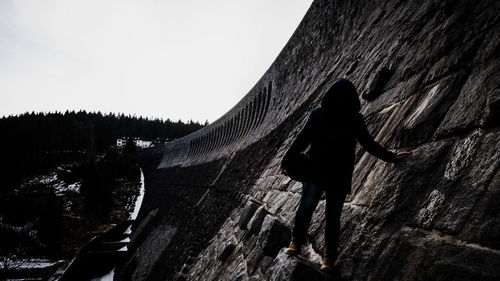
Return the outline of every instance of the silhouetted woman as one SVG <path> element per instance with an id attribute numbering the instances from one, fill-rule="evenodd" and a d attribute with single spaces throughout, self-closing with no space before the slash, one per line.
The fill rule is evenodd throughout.
<path id="1" fill-rule="evenodd" d="M 339 239 L 340 223 L 340 217 L 344 201 L 351 188 L 351 180 L 354 162 L 356 140 L 371 154 L 387 162 L 394 162 L 406 156 L 407 152 L 394 153 L 387 150 L 378 144 L 368 132 L 363 117 L 360 113 L 360 103 L 356 89 L 350 81 L 345 79 L 336 79 L 321 101 L 321 107 L 313 110 L 306 123 L 293 142 L 280 163 L 284 173 L 295 179 L 303 182 L 301 198 L 296 214 L 292 234 L 292 240 L 285 253 L 293 255 L 300 254 L 300 248 L 306 240 L 307 229 L 313 213 L 324 190 L 326 194 L 326 212 L 325 245 L 322 268 L 323 271 L 333 271 L 333 264 L 336 258 Z M 306 156 L 302 153 L 310 144 L 310 148 Z"/>

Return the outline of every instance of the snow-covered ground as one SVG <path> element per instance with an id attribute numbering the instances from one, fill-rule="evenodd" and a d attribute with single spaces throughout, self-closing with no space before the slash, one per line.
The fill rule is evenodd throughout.
<path id="1" fill-rule="evenodd" d="M 0 268 L 10 268 L 18 270 L 25 269 L 40 268 L 44 268 L 52 266 L 58 263 L 63 262 L 61 261 L 52 261 L 47 259 L 35 258 L 27 259 L 23 259 L 8 257 L 0 257 Z"/>
<path id="2" fill-rule="evenodd" d="M 47 174 L 34 176 L 19 186 L 21 189 L 34 184 L 44 184 L 51 185 L 54 189 L 55 192 L 58 196 L 64 192 L 69 191 L 79 192 L 80 190 L 81 182 L 77 182 L 69 184 L 65 183 L 62 179 L 59 179 L 58 174 L 61 172 L 66 172 L 70 173 L 71 172 L 68 168 L 67 164 L 58 167 L 54 169 Z"/>
<path id="3" fill-rule="evenodd" d="M 66 199 L 68 192 L 80 193 L 81 181 L 66 183 L 63 179 L 66 173 L 71 173 L 71 164 L 66 164 L 58 167 L 45 174 L 33 176 L 26 180 L 17 187 L 16 192 L 26 192 L 40 184 L 46 185 L 54 189 L 55 195 Z M 51 267 L 61 261 L 53 261 L 41 258 L 21 259 L 11 255 L 7 257 L 0 257 L 0 269 L 6 267 L 19 269 L 40 268 Z M 20 233 L 34 241 L 38 240 L 38 233 L 35 229 L 34 222 L 29 222 L 22 226 L 15 226 L 8 223 L 0 215 L 0 225 L 2 228 Z M 132 210 L 129 214 L 129 219 L 134 220 L 137 218 L 144 196 L 145 189 L 144 182 L 144 174 L 140 169 L 140 186 L 139 195 L 134 199 L 126 201 L 136 203 L 133 205 L 129 203 L 127 209 Z M 102 277 L 92 279 L 97 281 L 101 280 L 104 281 L 113 280 L 114 273 L 114 269 Z M 64 200 L 64 208 L 69 216 L 73 201 L 69 200 Z M 117 251 L 128 251 L 127 245 Z M 119 242 L 130 242 L 129 237 Z M 131 233 L 130 226 L 124 233 Z"/>
<path id="4" fill-rule="evenodd" d="M 133 212 L 131 213 L 130 218 L 131 220 L 135 220 L 137 217 L 143 200 L 145 189 L 144 179 L 144 175 L 142 169 L 140 169 L 140 183 L 141 185 L 140 192 L 137 198 L 135 203 Z"/>

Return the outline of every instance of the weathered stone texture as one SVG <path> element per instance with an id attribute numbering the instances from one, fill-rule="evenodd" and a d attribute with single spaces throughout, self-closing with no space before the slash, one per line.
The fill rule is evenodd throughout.
<path id="1" fill-rule="evenodd" d="M 314 265 L 313 265 L 306 260 L 296 257 L 291 257 L 285 254 L 282 250 L 273 261 L 273 265 L 269 270 L 269 275 L 270 275 L 268 280 L 273 281 L 289 280 L 294 281 L 300 281 L 305 280 L 314 281 L 337 280 L 329 277 L 316 270 Z"/>
<path id="2" fill-rule="evenodd" d="M 160 168 L 155 170 L 159 155 L 144 155 L 142 163 L 146 178 L 146 194 L 139 219 L 149 220 L 147 214 L 156 209 L 158 220 L 146 227 L 134 246 L 136 250 L 117 275 L 119 280 L 320 280 L 327 280 L 318 270 L 324 243 L 324 197 L 313 215 L 307 243 L 303 248 L 303 258 L 290 257 L 284 254 L 302 186 L 280 173 L 279 166 L 281 158 L 306 120 L 334 79 L 344 76 L 354 82 L 361 96 L 365 90 L 361 111 L 374 138 L 387 148 L 411 151 L 411 156 L 396 164 L 384 163 L 357 146 L 351 193 L 346 199 L 341 220 L 341 240 L 337 265 L 343 276 L 352 280 L 500 280 L 500 208 L 500 149 L 499 108 L 500 68 L 500 2 L 492 0 L 476 1 L 381 1 L 338 1 L 316 0 L 312 5 L 291 39 L 268 70 L 244 98 L 230 111 L 212 124 L 193 134 L 165 145 Z"/>
<path id="3" fill-rule="evenodd" d="M 493 95 L 494 91 L 500 84 L 500 77 L 498 74 L 500 71 L 500 58 L 495 58 L 478 67 L 473 70 L 462 89 L 459 96 L 450 109 L 437 132 L 437 137 L 442 137 L 457 132 L 461 132 L 479 126 L 482 119 L 485 114 L 485 110 L 487 106 L 486 102 L 489 96 Z"/>
<path id="4" fill-rule="evenodd" d="M 276 256 L 280 249 L 288 245 L 291 237 L 291 233 L 289 228 L 282 222 L 277 218 L 271 215 L 267 215 L 264 220 L 260 231 L 258 235 L 259 237 L 259 241 L 257 247 L 261 248 L 264 255 L 273 257 Z"/>
<path id="5" fill-rule="evenodd" d="M 421 231 L 405 228 L 394 236 L 385 250 L 380 256 L 377 269 L 369 276 L 368 280 L 497 280 L 500 273 L 500 260 L 498 257 L 499 252 L 479 247 L 455 240 L 453 237 L 432 232 Z"/>
<path id="6" fill-rule="evenodd" d="M 158 263 L 163 250 L 167 247 L 176 233 L 177 229 L 167 224 L 162 224 L 158 227 L 153 229 L 142 245 L 137 248 L 135 256 L 148 257 L 147 259 L 142 259 L 132 258 L 132 262 L 129 269 L 130 274 L 129 278 L 132 280 L 144 280 L 150 275 L 156 263 Z"/>

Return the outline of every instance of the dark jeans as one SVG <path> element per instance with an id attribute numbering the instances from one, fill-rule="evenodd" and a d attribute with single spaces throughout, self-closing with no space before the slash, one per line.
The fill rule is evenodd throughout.
<path id="1" fill-rule="evenodd" d="M 304 242 L 306 237 L 308 227 L 310 223 L 313 214 L 318 204 L 322 194 L 325 189 L 318 185 L 311 183 L 304 182 L 302 188 L 302 194 L 300 200 L 299 206 L 296 213 L 293 230 L 294 237 L 300 242 Z M 346 195 L 344 192 L 335 191 L 332 189 L 326 188 L 326 206 L 325 247 L 325 251 L 331 255 L 335 255 L 337 250 L 339 240 L 340 228 L 340 217 L 343 205 Z"/>

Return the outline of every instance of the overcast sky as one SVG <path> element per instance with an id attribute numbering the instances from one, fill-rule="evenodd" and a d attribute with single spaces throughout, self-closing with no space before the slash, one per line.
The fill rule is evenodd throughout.
<path id="1" fill-rule="evenodd" d="M 311 4 L 312 0 L 200 0 L 0 0 L 0 116 L 22 113 L 28 111 L 59 111 L 84 109 L 90 111 L 112 112 L 164 118 L 212 122 L 226 112 L 249 91 L 271 64 L 288 40 Z"/>

